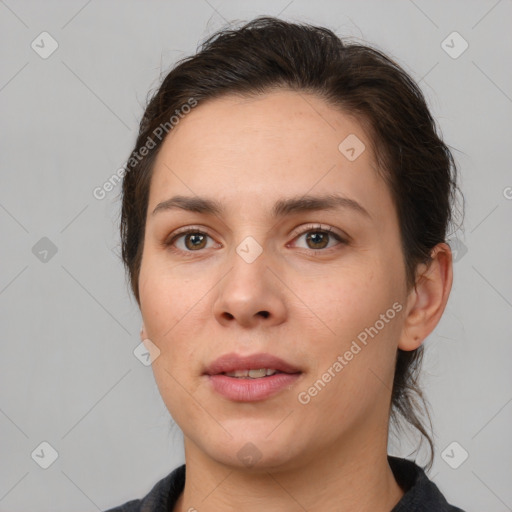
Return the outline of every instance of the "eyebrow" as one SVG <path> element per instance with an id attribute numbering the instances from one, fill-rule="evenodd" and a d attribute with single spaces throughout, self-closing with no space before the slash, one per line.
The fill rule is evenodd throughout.
<path id="1" fill-rule="evenodd" d="M 368 212 L 361 204 L 354 200 L 346 197 L 334 194 L 315 196 L 310 195 L 280 199 L 274 205 L 272 211 L 272 217 L 276 219 L 290 215 L 303 212 L 328 210 L 343 209 L 349 209 L 366 217 L 371 220 L 371 216 Z M 222 215 L 224 208 L 217 200 L 197 196 L 193 197 L 177 195 L 158 204 L 153 211 L 152 215 L 165 211 L 176 209 L 180 209 L 201 214 L 209 214 L 218 216 Z"/>

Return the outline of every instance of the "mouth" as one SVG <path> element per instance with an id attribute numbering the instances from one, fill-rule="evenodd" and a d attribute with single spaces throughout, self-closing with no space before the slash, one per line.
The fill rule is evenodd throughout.
<path id="1" fill-rule="evenodd" d="M 225 375 L 229 377 L 238 378 L 245 378 L 256 379 L 270 376 L 274 375 L 278 373 L 287 373 L 274 369 L 263 368 L 261 369 L 241 370 L 237 370 L 229 372 L 224 372 L 219 375 Z"/>
<path id="2" fill-rule="evenodd" d="M 217 375 L 222 374 L 237 378 L 260 378 L 272 375 L 276 373 L 284 373 L 289 374 L 302 373 L 299 368 L 287 362 L 282 359 L 267 353 L 259 353 L 248 356 L 241 356 L 235 353 L 229 353 L 218 358 L 205 368 L 204 374 L 209 375 Z"/>
<path id="3" fill-rule="evenodd" d="M 231 401 L 248 402 L 264 400 L 286 389 L 290 389 L 297 381 L 303 373 L 301 369 L 281 359 L 269 354 L 262 353 L 244 357 L 231 353 L 220 357 L 208 366 L 202 375 L 207 378 L 213 390 Z"/>

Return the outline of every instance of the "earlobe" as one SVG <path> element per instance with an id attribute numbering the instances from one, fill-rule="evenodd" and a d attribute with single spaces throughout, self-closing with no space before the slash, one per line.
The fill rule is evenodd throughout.
<path id="1" fill-rule="evenodd" d="M 428 264 L 422 264 L 418 266 L 416 284 L 409 294 L 406 315 L 403 328 L 397 348 L 408 351 L 417 349 L 434 329 L 438 323 L 445 309 L 451 289 L 453 277 L 452 256 L 450 247 L 445 243 L 440 243 L 434 247 L 431 253 L 432 261 Z"/>
<path id="2" fill-rule="evenodd" d="M 141 341 L 147 338 L 145 327 L 143 322 L 141 328 L 140 333 L 140 337 Z"/>

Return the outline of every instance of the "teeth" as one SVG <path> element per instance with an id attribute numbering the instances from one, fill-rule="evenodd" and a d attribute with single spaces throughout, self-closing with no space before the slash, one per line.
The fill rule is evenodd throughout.
<path id="1" fill-rule="evenodd" d="M 253 369 L 251 370 L 238 370 L 231 372 L 226 372 L 225 375 L 230 377 L 243 378 L 252 378 L 254 379 L 263 377 L 273 375 L 279 371 L 272 369 Z"/>

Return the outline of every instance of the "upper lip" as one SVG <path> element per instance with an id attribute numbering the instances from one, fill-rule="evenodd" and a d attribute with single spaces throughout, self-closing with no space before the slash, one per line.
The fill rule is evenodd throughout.
<path id="1" fill-rule="evenodd" d="M 232 372 L 237 370 L 268 369 L 272 369 L 286 373 L 300 373 L 301 370 L 289 363 L 277 357 L 267 353 L 259 353 L 248 356 L 241 356 L 235 353 L 228 353 L 218 358 L 206 367 L 204 373 L 208 375 L 215 375 L 223 373 Z"/>

